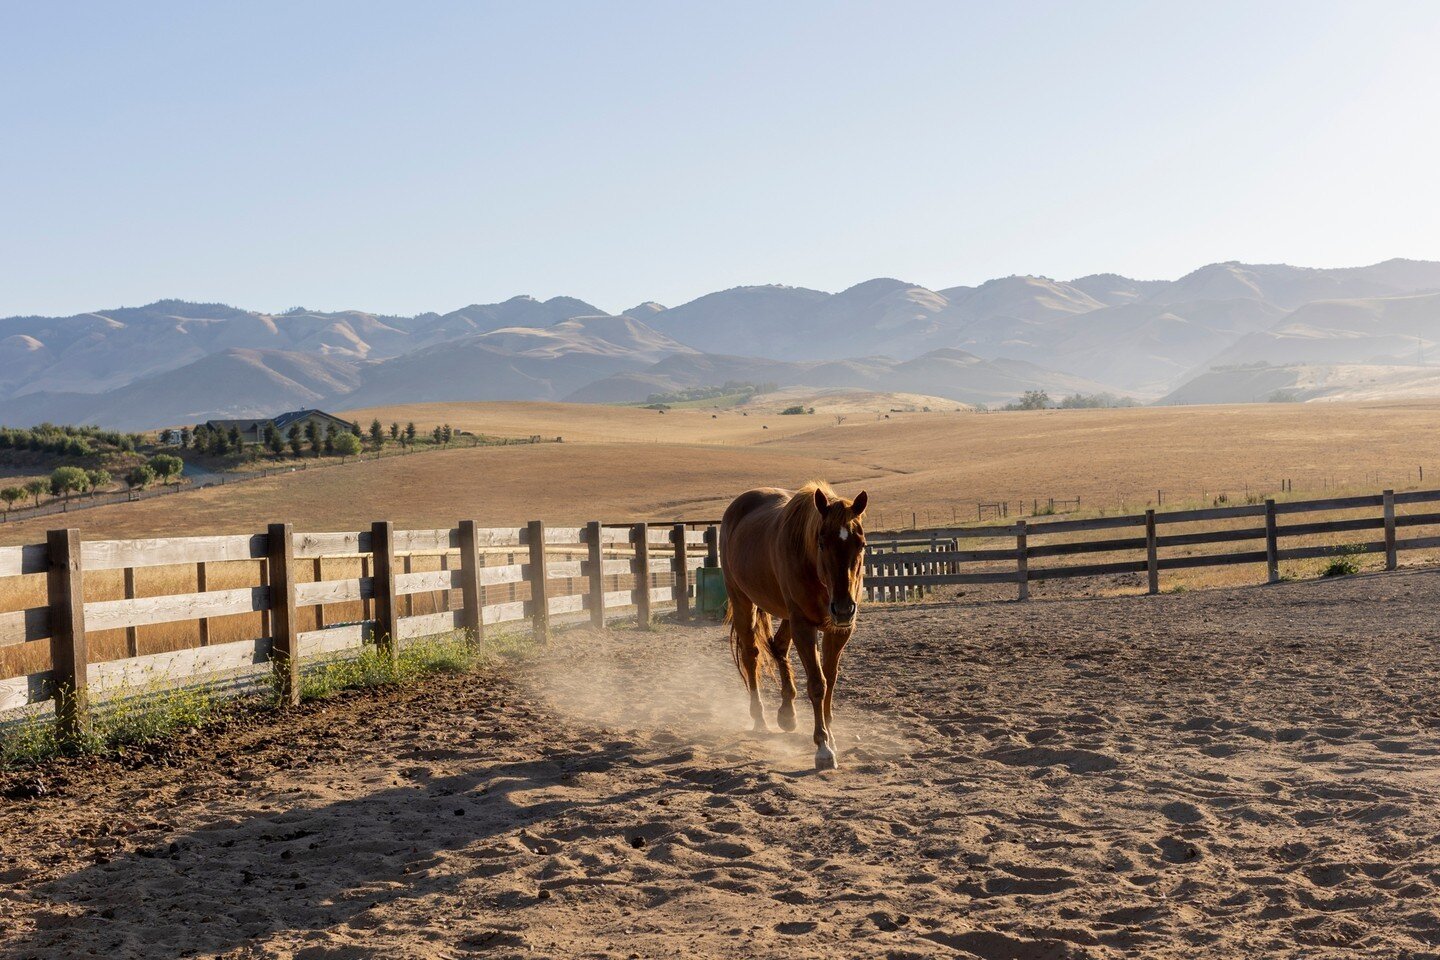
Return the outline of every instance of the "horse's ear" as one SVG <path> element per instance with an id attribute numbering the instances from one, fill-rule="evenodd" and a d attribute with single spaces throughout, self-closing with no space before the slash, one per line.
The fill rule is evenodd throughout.
<path id="1" fill-rule="evenodd" d="M 864 513 L 868 503 L 868 497 L 866 491 L 861 491 L 854 499 L 852 505 L 853 514 L 858 517 Z"/>
<path id="2" fill-rule="evenodd" d="M 815 503 L 821 517 L 825 516 L 830 505 L 828 498 L 822 489 L 817 488 L 814 492 Z"/>

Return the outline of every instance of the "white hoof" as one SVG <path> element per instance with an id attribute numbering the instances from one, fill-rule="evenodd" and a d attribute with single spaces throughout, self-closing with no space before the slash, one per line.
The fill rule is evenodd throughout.
<path id="1" fill-rule="evenodd" d="M 835 751 L 828 744 L 820 746 L 817 750 L 815 757 L 815 768 L 817 771 L 822 770 L 831 770 L 838 769 L 838 757 Z"/>

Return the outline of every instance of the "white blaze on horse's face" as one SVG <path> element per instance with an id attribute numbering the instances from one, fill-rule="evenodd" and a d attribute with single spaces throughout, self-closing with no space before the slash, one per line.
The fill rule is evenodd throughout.
<path id="1" fill-rule="evenodd" d="M 816 490 L 815 503 L 820 516 L 820 526 L 817 544 L 816 564 L 818 577 L 828 593 L 828 619 L 835 627 L 846 628 L 853 625 L 858 606 L 856 601 L 862 572 L 864 545 L 862 521 L 867 498 L 863 491 L 853 502 L 831 501 L 822 491 Z"/>

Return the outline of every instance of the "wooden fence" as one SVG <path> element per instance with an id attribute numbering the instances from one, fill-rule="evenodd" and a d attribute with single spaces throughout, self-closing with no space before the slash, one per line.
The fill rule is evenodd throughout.
<path id="1" fill-rule="evenodd" d="M 237 672 L 271 662 L 283 698 L 297 702 L 299 660 L 374 644 L 392 657 L 400 640 L 461 630 L 477 641 L 494 625 L 529 621 L 538 641 L 547 640 L 552 616 L 605 624 L 608 615 L 631 609 L 644 627 L 660 606 L 673 606 L 681 618 L 690 617 L 692 572 L 704 563 L 717 563 L 717 528 L 694 529 L 686 523 L 548 527 L 539 520 L 517 528 L 484 528 L 468 520 L 451 529 L 397 530 L 387 521 L 365 531 L 296 534 L 289 524 L 271 524 L 264 534 L 83 542 L 75 529 L 50 531 L 45 543 L 0 548 L 0 588 L 11 578 L 44 576 L 46 604 L 0 614 L 0 647 L 48 647 L 49 669 L 0 678 L 0 711 L 53 700 L 62 734 L 73 735 L 86 727 L 91 699 L 161 676 L 167 681 Z M 140 656 L 136 636 L 138 627 L 198 620 L 199 646 Z M 136 597 L 134 570 L 161 566 L 193 569 L 198 588 L 196 592 Z M 234 561 L 260 562 L 260 585 L 206 590 L 207 569 Z M 207 642 L 211 618 L 260 613 L 260 636 L 216 644 Z M 124 598 L 85 600 L 86 573 L 123 570 Z M 125 630 L 127 655 L 117 659 L 90 658 L 86 632 Z M 360 559 L 359 576 L 324 580 L 323 562 L 337 558 Z M 444 596 L 443 610 L 410 616 L 410 598 L 423 592 Z M 364 618 L 326 624 L 324 605 L 358 604 Z M 439 557 L 439 570 L 411 572 L 413 557 Z M 310 606 L 306 616 L 318 629 L 301 629 L 299 610 Z"/>
<path id="2" fill-rule="evenodd" d="M 1397 507 L 1430 504 L 1440 501 L 1440 491 L 1384 492 L 1379 494 L 1281 503 L 1271 499 L 1260 504 L 1082 519 L 1033 522 L 1023 520 L 1003 526 L 955 527 L 868 536 L 865 585 L 867 600 L 904 600 L 940 585 L 1015 583 L 1019 599 L 1028 599 L 1030 582 L 1065 578 L 1144 573 L 1150 594 L 1159 592 L 1161 571 L 1241 564 L 1265 564 L 1270 583 L 1280 579 L 1279 562 L 1325 557 L 1355 551 L 1384 555 L 1386 570 L 1395 570 L 1399 551 L 1440 547 L 1440 535 L 1399 537 L 1399 530 L 1440 525 L 1440 512 L 1397 514 Z M 1376 531 L 1380 538 L 1353 543 L 1286 546 L 1296 537 Z M 1131 558 L 1079 564 L 1031 563 L 1094 554 L 1131 554 Z M 1230 552 L 1173 555 L 1173 549 L 1227 543 L 1241 548 Z M 1341 519 L 1309 520 L 1299 515 L 1332 512 L 1361 513 Z M 1126 530 L 1127 535 L 1078 540 L 1076 535 Z M 1010 540 L 1014 545 L 994 546 L 983 541 Z M 964 541 L 982 541 L 974 548 L 962 548 Z"/>

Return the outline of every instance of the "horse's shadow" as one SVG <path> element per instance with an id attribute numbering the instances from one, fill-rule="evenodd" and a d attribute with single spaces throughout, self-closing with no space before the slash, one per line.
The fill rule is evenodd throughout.
<path id="1" fill-rule="evenodd" d="M 446 894 L 464 879 L 504 872 L 522 852 L 483 842 L 520 828 L 534 826 L 567 811 L 636 800 L 659 791 L 660 786 L 629 790 L 592 800 L 564 797 L 526 802 L 532 792 L 565 787 L 567 779 L 578 773 L 605 771 L 632 758 L 630 746 L 616 742 L 582 754 L 557 751 L 532 760 L 487 766 L 474 772 L 438 778 L 412 774 L 410 783 L 323 805 L 260 810 L 216 822 L 81 869 L 38 887 L 31 895 L 59 907 L 39 914 L 35 931 L 0 944 L 0 957 L 72 956 L 86 951 L 118 956 L 173 957 L 238 949 L 281 930 L 322 930 L 346 923 L 366 926 L 365 912 L 389 903 Z M 434 869 L 452 856 L 466 859 L 465 869 Z M 534 900 L 539 893 L 510 890 L 510 900 Z"/>

